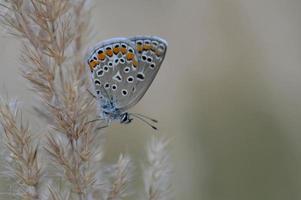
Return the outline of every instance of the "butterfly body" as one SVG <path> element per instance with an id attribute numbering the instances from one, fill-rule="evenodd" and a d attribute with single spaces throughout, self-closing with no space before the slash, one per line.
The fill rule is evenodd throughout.
<path id="1" fill-rule="evenodd" d="M 123 112 L 119 109 L 117 107 L 114 103 L 115 102 L 107 101 L 104 104 L 103 101 L 98 105 L 100 105 L 100 109 L 101 111 L 100 115 L 101 119 L 105 119 L 108 123 L 115 120 L 120 121 L 120 123 L 122 123 L 126 124 L 131 122 L 132 120 L 129 115 L 128 112 Z"/>
<path id="2" fill-rule="evenodd" d="M 131 114 L 128 113 L 128 109 L 135 105 L 142 98 L 154 79 L 164 59 L 167 48 L 167 44 L 165 40 L 155 36 L 137 36 L 130 38 L 114 38 L 100 42 L 92 49 L 88 52 L 87 63 L 91 71 L 91 77 L 100 109 L 100 117 L 109 122 L 114 120 L 118 120 L 122 123 L 129 123 L 132 121 Z"/>

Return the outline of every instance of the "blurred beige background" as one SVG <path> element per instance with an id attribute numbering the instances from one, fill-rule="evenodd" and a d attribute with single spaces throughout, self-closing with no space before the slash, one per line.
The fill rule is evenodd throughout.
<path id="1" fill-rule="evenodd" d="M 160 122 L 160 134 L 165 134 L 172 138 L 171 149 L 174 171 L 173 181 L 176 200 L 205 200 L 301 200 L 301 44 L 301 0 L 149 0 L 95 0 L 92 18 L 92 25 L 95 30 L 90 44 L 115 36 L 131 36 L 141 34 L 162 36 L 170 43 L 166 59 L 152 86 L 142 100 L 133 110 L 157 118 Z M 1 34 L 0 42 L 1 52 L 0 90 L 3 95 L 7 90 L 10 96 L 19 98 L 23 101 L 28 113 L 34 113 L 30 108 L 32 97 L 29 87 L 21 77 L 18 68 L 19 45 L 16 40 Z M 144 155 L 143 149 L 150 135 L 155 133 L 149 128 L 138 121 L 126 126 L 115 124 L 108 129 L 107 152 L 106 161 L 116 161 L 120 152 L 128 152 L 135 158 L 138 170 Z"/>

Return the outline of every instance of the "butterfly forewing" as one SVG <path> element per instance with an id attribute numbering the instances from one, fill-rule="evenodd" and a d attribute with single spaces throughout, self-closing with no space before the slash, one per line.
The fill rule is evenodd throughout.
<path id="1" fill-rule="evenodd" d="M 167 42 L 160 38 L 152 36 L 137 36 L 129 39 L 134 43 L 137 54 L 138 60 L 138 66 L 134 84 L 135 88 L 135 91 L 131 91 L 130 98 L 128 104 L 121 109 L 126 110 L 135 105 L 144 95 L 147 90 L 150 86 L 160 68 L 161 65 L 164 59 L 167 48 Z"/>
<path id="2" fill-rule="evenodd" d="M 101 103 L 106 104 L 108 100 L 114 102 L 114 106 L 117 108 L 126 106 L 129 100 L 130 91 L 134 90 L 133 89 L 134 84 L 134 78 L 137 72 L 138 59 L 136 54 L 135 47 L 132 42 L 124 38 L 114 38 L 103 42 L 99 44 L 93 49 L 91 54 L 88 59 L 88 61 L 91 71 L 92 80 L 94 84 L 96 95 L 101 101 Z"/>

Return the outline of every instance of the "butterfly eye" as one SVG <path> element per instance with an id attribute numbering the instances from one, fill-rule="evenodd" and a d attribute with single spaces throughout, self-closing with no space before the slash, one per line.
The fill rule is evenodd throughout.
<path id="1" fill-rule="evenodd" d="M 149 40 L 145 40 L 144 42 L 147 46 L 148 44 L 149 46 L 150 42 Z"/>
<path id="2" fill-rule="evenodd" d="M 110 60 L 110 62 L 108 62 L 108 64 L 111 68 L 113 65 L 113 64 Z"/>
<path id="3" fill-rule="evenodd" d="M 99 95 L 100 93 L 99 89 L 98 91 L 97 89 L 96 94 Z"/>

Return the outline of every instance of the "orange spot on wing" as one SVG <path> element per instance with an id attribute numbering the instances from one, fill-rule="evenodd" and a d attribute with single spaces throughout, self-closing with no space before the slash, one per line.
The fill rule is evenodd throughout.
<path id="1" fill-rule="evenodd" d="M 134 54 L 132 53 L 127 53 L 126 59 L 128 60 L 132 60 L 134 58 Z"/>
<path id="2" fill-rule="evenodd" d="M 138 61 L 135 59 L 133 59 L 132 63 L 134 68 L 137 68 L 138 66 Z"/>
<path id="3" fill-rule="evenodd" d="M 118 47 L 117 47 L 113 48 L 113 50 L 114 54 L 118 54 L 120 50 L 120 48 Z"/>
<path id="4" fill-rule="evenodd" d="M 110 49 L 105 51 L 106 55 L 108 55 L 110 57 L 114 56 L 113 55 L 113 51 Z"/>
<path id="5" fill-rule="evenodd" d="M 105 58 L 105 53 L 101 53 L 100 54 L 99 53 L 97 57 L 99 58 L 97 59 L 104 60 Z"/>
<path id="6" fill-rule="evenodd" d="M 151 45 L 149 44 L 144 44 L 143 47 L 144 50 L 147 50 L 151 49 Z"/>
<path id="7" fill-rule="evenodd" d="M 142 52 L 143 50 L 143 46 L 141 45 L 137 45 L 136 48 L 138 52 Z"/>
<path id="8" fill-rule="evenodd" d="M 99 64 L 99 61 L 95 60 L 91 60 L 89 63 L 89 66 L 92 72 L 94 70 L 95 66 Z"/>
<path id="9" fill-rule="evenodd" d="M 123 47 L 121 49 L 122 54 L 125 54 L 127 51 L 127 49 Z"/>

